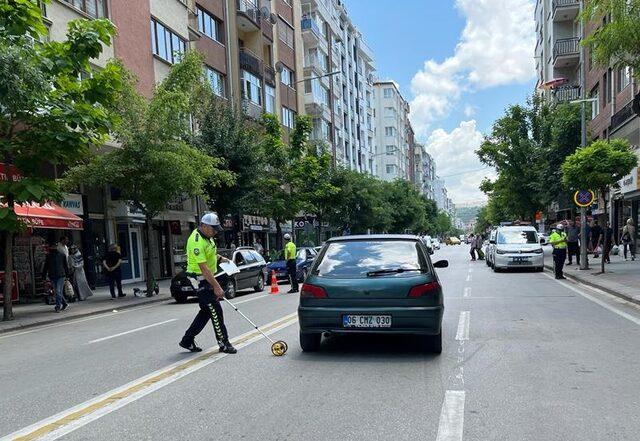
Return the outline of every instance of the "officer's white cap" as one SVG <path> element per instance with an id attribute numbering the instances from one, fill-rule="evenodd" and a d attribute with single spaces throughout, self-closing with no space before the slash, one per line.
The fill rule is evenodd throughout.
<path id="1" fill-rule="evenodd" d="M 201 219 L 201 223 L 204 224 L 211 226 L 216 230 L 218 231 L 222 231 L 223 229 L 220 224 L 219 219 L 216 213 L 207 213 L 203 215 Z"/>
<path id="2" fill-rule="evenodd" d="M 557 225 L 557 228 L 560 229 L 564 229 L 564 224 L 561 223 Z"/>
<path id="3" fill-rule="evenodd" d="M 284 236 L 285 241 L 286 240 L 290 240 L 291 239 L 291 235 L 288 233 L 287 232 Z"/>

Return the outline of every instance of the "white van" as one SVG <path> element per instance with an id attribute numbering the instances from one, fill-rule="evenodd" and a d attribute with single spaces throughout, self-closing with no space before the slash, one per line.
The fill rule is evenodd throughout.
<path id="1" fill-rule="evenodd" d="M 497 272 L 502 269 L 513 268 L 533 268 L 537 271 L 543 271 L 544 267 L 544 255 L 536 229 L 531 226 L 505 226 L 499 227 L 496 231 L 495 238 L 491 241 L 493 246 L 492 261 L 493 270 Z"/>

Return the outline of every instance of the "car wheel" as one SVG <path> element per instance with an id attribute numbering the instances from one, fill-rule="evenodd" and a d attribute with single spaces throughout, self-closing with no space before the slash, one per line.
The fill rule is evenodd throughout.
<path id="1" fill-rule="evenodd" d="M 424 341 L 423 348 L 427 351 L 436 354 L 441 354 L 442 350 L 442 331 L 436 335 L 423 336 Z"/>
<path id="2" fill-rule="evenodd" d="M 301 349 L 305 352 L 313 352 L 317 351 L 320 347 L 322 337 L 322 333 L 304 333 L 300 330 L 300 343 Z"/>
<path id="3" fill-rule="evenodd" d="M 257 278 L 257 282 L 255 286 L 254 287 L 254 291 L 258 292 L 262 292 L 264 290 L 265 282 L 262 272 L 261 271 Z"/>
<path id="4" fill-rule="evenodd" d="M 179 293 L 177 293 L 174 295 L 173 296 L 176 301 L 176 303 L 182 304 L 187 302 L 188 296 L 185 294 Z"/>
<path id="5" fill-rule="evenodd" d="M 496 273 L 500 272 L 500 268 L 496 267 L 494 263 L 493 267 L 493 271 Z"/>
<path id="6" fill-rule="evenodd" d="M 234 299 L 236 295 L 236 283 L 233 279 L 229 281 L 225 290 L 225 298 L 230 299 Z"/>

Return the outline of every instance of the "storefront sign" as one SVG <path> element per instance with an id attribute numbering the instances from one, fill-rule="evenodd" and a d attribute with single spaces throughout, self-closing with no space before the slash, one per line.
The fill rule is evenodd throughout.
<path id="1" fill-rule="evenodd" d="M 18 285 L 18 278 L 17 271 L 12 271 L 12 292 L 11 297 L 12 301 L 18 301 L 19 296 Z M 3 291 L 4 293 L 4 283 L 5 271 L 0 271 L 0 301 L 4 301 Z"/>
<path id="2" fill-rule="evenodd" d="M 269 229 L 269 221 L 266 217 L 247 215 L 243 215 L 243 230 L 260 231 Z"/>
<path id="3" fill-rule="evenodd" d="M 65 209 L 74 214 L 79 215 L 84 215 L 83 204 L 83 200 L 82 195 L 78 194 L 66 194 L 63 201 L 61 202 L 60 206 Z"/>
<path id="4" fill-rule="evenodd" d="M 618 182 L 620 187 L 621 193 L 625 194 L 627 193 L 634 192 L 640 189 L 638 176 L 639 172 L 639 168 L 635 167 L 630 174 L 626 176 Z"/>
<path id="5" fill-rule="evenodd" d="M 21 180 L 22 176 L 18 170 L 15 166 L 11 165 L 7 167 L 4 163 L 0 163 L 0 181 L 5 182 L 7 181 L 12 182 L 16 182 Z"/>
<path id="6" fill-rule="evenodd" d="M 14 204 L 14 210 L 17 216 L 31 228 L 65 229 L 78 230 L 82 230 L 83 226 L 82 219 L 63 208 L 53 203 L 46 203 L 42 205 L 33 203 Z"/>
<path id="7" fill-rule="evenodd" d="M 125 201 L 118 201 L 114 208 L 114 213 L 116 217 L 127 217 L 144 219 L 144 215 L 141 210 L 135 207 L 131 204 Z"/>

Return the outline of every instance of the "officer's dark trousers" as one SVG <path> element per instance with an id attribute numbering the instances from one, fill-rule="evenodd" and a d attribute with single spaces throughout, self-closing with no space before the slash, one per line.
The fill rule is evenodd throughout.
<path id="1" fill-rule="evenodd" d="M 182 342 L 186 344 L 192 343 L 194 339 L 204 328 L 209 320 L 211 320 L 216 338 L 219 344 L 228 341 L 228 335 L 226 327 L 224 323 L 223 311 L 220 303 L 215 296 L 212 286 L 207 281 L 201 281 L 198 293 L 199 303 L 200 309 L 192 323 L 185 333 Z"/>
<path id="2" fill-rule="evenodd" d="M 558 278 L 563 277 L 563 268 L 566 258 L 567 252 L 567 248 L 557 248 L 553 250 L 554 267 L 555 273 L 555 277 Z"/>
<path id="3" fill-rule="evenodd" d="M 567 242 L 568 258 L 568 263 L 572 265 L 572 256 L 575 256 L 575 258 L 577 265 L 580 265 L 580 255 L 579 242 Z"/>
<path id="4" fill-rule="evenodd" d="M 287 271 L 291 285 L 291 289 L 294 291 L 298 291 L 299 287 L 298 288 L 297 269 L 296 261 L 295 259 L 291 259 L 286 261 Z"/>

